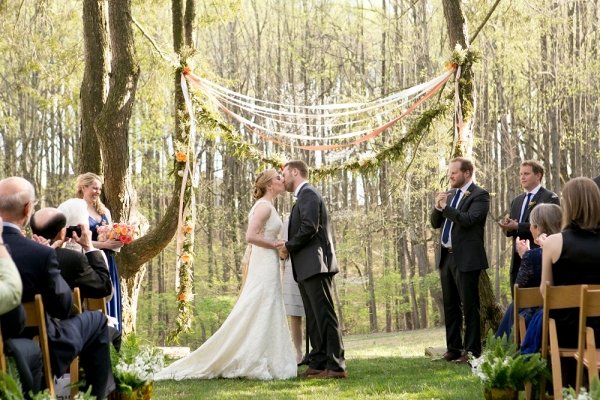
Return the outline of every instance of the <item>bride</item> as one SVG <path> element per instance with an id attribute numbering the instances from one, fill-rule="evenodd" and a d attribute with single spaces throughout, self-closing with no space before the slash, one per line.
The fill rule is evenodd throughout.
<path id="1" fill-rule="evenodd" d="M 282 178 L 273 168 L 259 174 L 252 188 L 252 195 L 257 200 L 249 213 L 249 223 L 246 235 L 246 240 L 251 248 L 247 273 L 239 298 L 230 314 L 221 327 L 202 346 L 186 357 L 175 362 L 154 376 L 154 380 L 201 378 L 244 378 L 265 380 L 295 378 L 297 371 L 294 349 L 288 328 L 282 295 L 282 288 L 279 257 L 276 246 L 282 226 L 282 222 L 273 206 L 275 198 L 285 190 Z"/>

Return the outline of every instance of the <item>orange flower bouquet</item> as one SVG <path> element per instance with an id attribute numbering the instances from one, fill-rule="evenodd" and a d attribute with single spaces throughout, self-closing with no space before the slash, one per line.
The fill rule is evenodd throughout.
<path id="1" fill-rule="evenodd" d="M 97 228 L 98 236 L 97 240 L 101 242 L 109 240 L 118 240 L 124 243 L 124 244 L 128 244 L 132 242 L 135 236 L 135 223 L 115 223 L 111 225 L 102 225 Z"/>

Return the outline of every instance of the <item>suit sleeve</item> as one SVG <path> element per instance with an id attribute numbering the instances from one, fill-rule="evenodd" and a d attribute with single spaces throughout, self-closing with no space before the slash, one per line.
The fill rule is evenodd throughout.
<path id="1" fill-rule="evenodd" d="M 471 197 L 464 200 L 466 201 L 470 200 L 471 202 L 466 211 L 458 211 L 460 210 L 449 206 L 445 207 L 441 215 L 464 228 L 469 228 L 475 225 L 480 224 L 486 219 L 490 204 L 490 197 L 488 192 L 479 188 L 479 190 L 471 192 Z"/>
<path id="2" fill-rule="evenodd" d="M 531 225 L 529 221 L 518 222 L 518 229 L 515 231 L 511 231 L 511 236 L 517 236 L 521 239 L 526 239 L 533 240 L 533 236 L 531 235 L 530 226 Z M 540 198 L 539 203 L 542 204 L 555 204 L 560 206 L 560 202 L 558 196 L 554 193 L 546 190 Z"/>
<path id="3" fill-rule="evenodd" d="M 509 217 L 513 219 L 519 219 L 519 213 L 515 216 L 513 213 L 513 208 L 515 205 L 515 201 L 521 196 L 516 196 L 511 202 L 510 209 L 510 213 Z M 515 234 L 518 232 L 518 228 L 517 230 L 507 231 L 505 231 L 505 235 L 508 237 L 519 236 Z M 522 199 L 518 202 L 522 204 Z"/>
<path id="4" fill-rule="evenodd" d="M 81 296 L 85 298 L 100 298 L 111 295 L 112 289 L 112 285 L 108 269 L 100 250 L 88 252 L 84 255 L 76 252 L 77 258 L 78 272 L 77 277 L 74 281 L 75 285 L 80 288 Z"/>
<path id="5" fill-rule="evenodd" d="M 289 252 L 295 252 L 303 247 L 316 235 L 319 228 L 320 214 L 320 201 L 319 196 L 314 190 L 304 190 L 302 194 L 302 201 L 298 201 L 294 207 L 299 207 L 299 212 L 301 220 L 301 224 L 300 228 L 296 234 L 286 242 L 286 247 Z"/>
<path id="6" fill-rule="evenodd" d="M 45 311 L 52 317 L 60 319 L 67 319 L 71 313 L 73 305 L 73 298 L 71 289 L 61 275 L 59 270 L 55 250 L 47 252 L 46 261 L 46 279 L 47 285 L 42 293 L 42 295 Z"/>
<path id="7" fill-rule="evenodd" d="M 430 222 L 433 228 L 436 229 L 441 228 L 444 218 L 443 213 L 442 215 L 442 210 L 438 210 L 434 207 L 430 216 Z"/>

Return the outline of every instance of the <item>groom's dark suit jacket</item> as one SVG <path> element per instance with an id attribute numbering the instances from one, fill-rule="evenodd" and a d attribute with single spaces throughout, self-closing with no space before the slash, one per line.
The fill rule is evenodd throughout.
<path id="1" fill-rule="evenodd" d="M 301 187 L 295 204 L 292 208 L 288 230 L 288 239 L 286 246 L 291 258 L 295 280 L 305 280 L 317 274 L 328 274 L 333 275 L 339 272 L 333 244 L 332 230 L 330 224 L 330 220 L 322 197 L 316 189 L 306 183 Z"/>
<path id="2" fill-rule="evenodd" d="M 442 228 L 446 219 L 450 220 L 454 223 L 450 232 L 453 252 L 457 267 L 463 272 L 489 268 L 484 246 L 484 228 L 490 204 L 490 198 L 488 192 L 473 183 L 468 187 L 469 196 L 463 196 L 456 208 L 450 206 L 456 190 L 454 189 L 452 195 L 447 200 L 448 207 L 441 211 L 434 208 L 430 217 L 433 228 Z M 441 251 L 441 242 L 436 259 L 438 269 L 446 253 Z"/>
<path id="3" fill-rule="evenodd" d="M 540 247 L 534 243 L 532 235 L 530 231 L 530 226 L 529 217 L 531 212 L 536 205 L 544 203 L 550 203 L 560 205 L 558 196 L 554 193 L 541 186 L 537 193 L 531 198 L 530 203 L 535 203 L 530 207 L 526 206 L 524 213 L 522 222 L 518 222 L 519 220 L 522 206 L 526 196 L 526 193 L 522 193 L 514 198 L 511 203 L 510 218 L 517 221 L 518 223 L 518 230 L 505 232 L 507 237 L 513 237 L 513 254 L 512 256 L 510 272 L 515 278 L 520 266 L 521 259 L 516 251 L 515 241 L 517 236 L 522 240 L 529 240 L 530 244 L 530 248 L 535 248 Z"/>

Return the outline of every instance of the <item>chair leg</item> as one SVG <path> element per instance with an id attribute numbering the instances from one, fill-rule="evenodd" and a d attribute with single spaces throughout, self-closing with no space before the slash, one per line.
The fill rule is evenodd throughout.
<path id="1" fill-rule="evenodd" d="M 73 384 L 79 381 L 79 366 L 78 357 L 76 357 L 71 364 L 70 367 L 69 374 L 70 372 L 70 384 Z M 77 394 L 78 392 L 79 394 L 79 387 L 74 387 L 70 389 L 70 393 L 71 399 L 74 399 Z"/>

